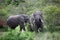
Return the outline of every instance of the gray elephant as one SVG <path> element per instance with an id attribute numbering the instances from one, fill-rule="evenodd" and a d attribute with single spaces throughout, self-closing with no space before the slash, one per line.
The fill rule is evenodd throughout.
<path id="1" fill-rule="evenodd" d="M 21 15 L 15 15 L 9 16 L 7 20 L 7 24 L 11 29 L 15 29 L 19 24 L 20 26 L 20 31 L 22 31 L 22 28 L 25 32 L 25 27 L 24 23 L 28 23 L 29 27 L 30 25 L 30 21 L 28 15 L 24 14 L 19 14 Z"/>
<path id="2" fill-rule="evenodd" d="M 43 26 L 44 22 L 43 21 L 43 16 L 42 12 L 38 11 L 34 12 L 36 13 L 33 13 L 30 19 L 31 23 L 32 27 L 31 25 L 32 30 L 35 30 L 33 31 L 38 32 L 39 29 L 42 33 L 43 31 L 44 24 Z"/>

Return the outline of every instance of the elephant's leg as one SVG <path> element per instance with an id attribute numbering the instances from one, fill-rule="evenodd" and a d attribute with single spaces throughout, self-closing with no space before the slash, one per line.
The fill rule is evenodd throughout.
<path id="1" fill-rule="evenodd" d="M 25 31 L 25 27 L 24 24 L 22 29 Z"/>
<path id="2" fill-rule="evenodd" d="M 25 29 L 24 22 L 20 24 L 20 31 L 22 31 L 22 28 L 25 32 Z"/>
<path id="3" fill-rule="evenodd" d="M 33 31 L 32 27 L 30 23 L 26 24 L 28 25 L 27 29 L 28 27 L 28 31 L 34 32 Z"/>
<path id="4" fill-rule="evenodd" d="M 28 27 L 28 31 L 34 32 L 32 31 L 34 30 L 30 27 Z"/>
<path id="5" fill-rule="evenodd" d="M 22 28 L 20 24 L 20 31 L 22 31 Z"/>
<path id="6" fill-rule="evenodd" d="M 37 34 L 38 31 L 38 28 L 36 24 L 34 26 L 34 30 Z"/>
<path id="7" fill-rule="evenodd" d="M 42 29 L 39 31 L 43 32 L 44 31 L 43 26 L 43 24 L 41 24 L 40 28 Z"/>

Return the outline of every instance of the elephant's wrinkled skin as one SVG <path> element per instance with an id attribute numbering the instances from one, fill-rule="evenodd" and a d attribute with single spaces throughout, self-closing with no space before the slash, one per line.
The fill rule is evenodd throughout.
<path id="1" fill-rule="evenodd" d="M 20 14 L 22 15 L 13 15 L 8 17 L 7 22 L 8 26 L 12 29 L 15 29 L 19 24 L 20 26 L 20 31 L 22 31 L 22 29 L 25 30 L 24 22 L 25 23 L 31 24 L 30 23 L 28 15 L 24 14 Z M 29 26 L 30 26 L 30 25 L 29 24 Z"/>
<path id="2" fill-rule="evenodd" d="M 39 32 L 38 31 L 39 28 L 42 33 L 43 31 L 43 16 L 42 12 L 38 11 L 34 12 L 36 13 L 33 13 L 30 19 L 32 24 L 31 23 L 32 27 L 31 27 L 35 32 Z"/>

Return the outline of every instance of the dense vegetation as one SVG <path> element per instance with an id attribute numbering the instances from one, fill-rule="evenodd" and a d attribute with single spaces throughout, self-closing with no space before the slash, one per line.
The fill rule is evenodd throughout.
<path id="1" fill-rule="evenodd" d="M 60 33 L 59 35 L 60 31 L 59 33 L 60 29 L 60 0 L 0 0 L 0 22 L 1 20 L 6 21 L 7 17 L 11 15 L 18 14 L 28 14 L 29 16 L 33 13 L 38 10 L 42 11 L 44 16 L 44 28 L 45 32 L 43 33 L 38 33 L 36 36 L 36 34 L 32 32 L 27 32 L 29 31 L 25 32 L 21 32 L 23 33 L 17 31 L 17 29 L 15 30 L 10 31 L 8 28 L 9 31 L 7 32 L 3 32 L 3 34 L 4 35 L 0 36 L 0 40 L 37 40 L 38 39 L 39 40 L 38 38 L 42 39 L 41 40 L 49 40 L 47 39 L 52 40 L 60 40 L 59 36 L 60 38 Z M 52 32 L 54 33 L 49 33 Z M 6 27 L 5 29 L 7 29 Z M 46 33 L 46 31 L 47 31 L 47 32 Z M 48 35 L 48 36 L 47 37 L 47 35 Z M 41 36 L 42 36 L 42 37 L 41 38 Z M 35 38 L 34 39 L 34 37 L 35 37 Z M 44 38 L 45 38 L 46 39 L 44 39 Z"/>

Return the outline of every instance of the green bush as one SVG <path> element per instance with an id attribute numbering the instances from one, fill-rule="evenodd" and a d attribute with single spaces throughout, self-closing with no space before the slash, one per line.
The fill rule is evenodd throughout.
<path id="1" fill-rule="evenodd" d="M 6 9 L 4 8 L 5 9 L 0 9 L 0 20 L 4 21 L 4 19 L 5 21 L 8 15 L 6 14 L 8 13 Z"/>
<path id="2" fill-rule="evenodd" d="M 3 36 L 0 36 L 0 40 L 33 40 L 34 37 L 33 33 L 29 32 L 20 32 L 22 33 L 18 32 L 14 32 L 13 31 L 5 33 Z"/>
<path id="3" fill-rule="evenodd" d="M 5 32 L 1 37 L 0 35 L 0 40 L 34 40 L 34 34 L 35 33 L 26 31 L 22 32 L 19 32 L 19 27 L 18 27 L 14 30 L 10 30 L 9 32 Z"/>
<path id="4" fill-rule="evenodd" d="M 48 28 L 50 31 L 54 31 L 56 26 L 60 26 L 60 8 L 59 8 L 56 6 L 50 5 L 52 6 L 45 6 L 47 7 L 43 8 L 44 16 L 45 24 Z"/>
<path id="5" fill-rule="evenodd" d="M 7 13 L 8 12 L 4 9 L 0 9 L 0 16 L 5 16 Z"/>
<path id="6" fill-rule="evenodd" d="M 60 0 L 52 0 L 52 2 L 59 3 L 60 3 Z"/>

